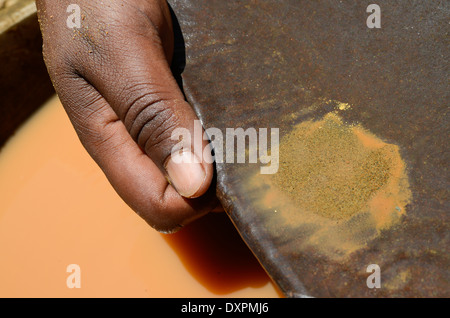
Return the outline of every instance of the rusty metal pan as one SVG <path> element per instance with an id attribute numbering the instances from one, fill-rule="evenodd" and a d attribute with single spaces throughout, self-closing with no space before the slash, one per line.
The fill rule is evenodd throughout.
<path id="1" fill-rule="evenodd" d="M 226 128 L 279 128 L 280 159 L 278 172 L 272 176 L 259 174 L 260 164 L 216 162 L 218 197 L 243 238 L 265 269 L 287 297 L 449 297 L 449 205 L 448 146 L 449 126 L 448 101 L 449 3 L 444 1 L 379 1 L 381 28 L 368 28 L 368 3 L 357 1 L 265 1 L 171 0 L 177 33 L 174 72 L 178 74 L 186 96 L 206 128 L 217 128 L 225 133 Z M 338 162 L 341 158 L 337 144 L 350 145 L 356 159 L 347 161 L 349 165 L 364 153 L 380 155 L 385 166 L 372 163 L 356 187 L 354 198 L 361 194 L 360 210 L 342 217 L 334 217 L 332 209 L 342 204 L 327 191 L 346 176 L 316 184 L 326 173 L 314 170 L 328 152 L 326 147 L 313 148 L 309 154 L 295 159 L 283 158 L 284 153 L 315 145 L 308 132 L 319 138 L 314 129 L 322 125 L 331 135 L 330 151 Z M 403 203 L 367 212 L 375 195 Z M 309 162 L 316 164 L 307 171 L 313 178 L 311 184 L 300 182 L 296 175 L 305 170 Z M 375 146 L 368 151 L 360 140 L 373 140 Z M 350 192 L 342 194 L 344 208 L 352 196 Z M 376 182 L 378 186 L 365 194 L 366 185 Z M 397 190 L 381 191 L 394 183 Z M 381 277 L 381 286 L 376 285 L 377 278 L 372 273 Z M 315 196 L 315 201 L 305 201 L 307 196 Z M 321 206 L 331 210 L 322 214 Z M 386 216 L 394 221 L 383 223 Z M 400 171 L 395 179 L 393 170 Z M 320 206 L 319 200 L 329 200 Z M 317 191 L 326 191 L 318 197 Z"/>

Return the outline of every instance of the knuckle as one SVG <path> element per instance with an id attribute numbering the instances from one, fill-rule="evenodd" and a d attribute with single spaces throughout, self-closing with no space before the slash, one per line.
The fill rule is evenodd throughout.
<path id="1" fill-rule="evenodd" d="M 147 94 L 135 100 L 130 106 L 125 120 L 127 128 L 133 138 L 141 148 L 148 152 L 148 151 L 157 147 L 163 147 L 168 142 L 170 142 L 171 130 L 179 124 L 178 120 L 172 109 L 168 104 L 169 101 L 154 94 Z M 129 114 L 131 113 L 136 113 L 133 115 Z M 129 117 L 133 117 L 133 119 L 129 119 Z"/>

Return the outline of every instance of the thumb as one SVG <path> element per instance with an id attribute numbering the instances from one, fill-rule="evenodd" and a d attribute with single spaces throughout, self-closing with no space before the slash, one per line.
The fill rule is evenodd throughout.
<path id="1" fill-rule="evenodd" d="M 203 140 L 203 130 L 194 111 L 186 101 L 171 72 L 168 58 L 174 43 L 168 15 L 160 14 L 136 23 L 136 17 L 126 17 L 132 13 L 128 11 L 121 15 L 120 22 L 130 18 L 134 20 L 132 25 L 110 29 L 108 43 L 115 43 L 102 48 L 92 47 L 91 40 L 84 43 L 92 52 L 80 65 L 80 73 L 106 100 L 123 123 L 131 136 L 140 147 L 160 169 L 179 194 L 187 198 L 199 197 L 207 191 L 213 178 L 213 169 L 210 151 L 203 151 L 205 147 L 209 147 L 207 140 Z M 90 34 L 87 39 L 95 38 L 95 34 Z M 148 15 L 155 15 L 152 10 Z"/>

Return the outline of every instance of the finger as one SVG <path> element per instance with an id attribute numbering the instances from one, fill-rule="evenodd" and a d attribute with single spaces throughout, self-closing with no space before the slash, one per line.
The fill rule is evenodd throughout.
<path id="1" fill-rule="evenodd" d="M 154 11 L 146 7 L 140 8 L 139 12 L 131 16 L 134 11 L 125 5 L 112 11 L 111 22 L 108 27 L 108 36 L 104 30 L 101 36 L 94 31 L 96 23 L 87 15 L 84 21 L 83 35 L 79 41 L 80 53 L 75 60 L 77 72 L 103 96 L 125 126 L 129 134 L 165 175 L 179 193 L 188 198 L 195 198 L 204 194 L 209 187 L 213 176 L 212 161 L 208 152 L 202 150 L 208 145 L 208 141 L 203 139 L 203 129 L 198 134 L 195 127 L 198 119 L 194 111 L 186 101 L 171 72 L 167 54 L 162 38 L 167 42 L 171 31 L 165 13 L 155 17 Z M 190 137 L 181 141 L 171 138 L 176 129 L 183 129 L 188 132 Z M 107 43 L 114 43 L 101 48 L 92 44 L 99 37 L 108 37 Z M 143 14 L 147 15 L 146 19 L 141 18 Z"/>
<path id="2" fill-rule="evenodd" d="M 217 204 L 213 187 L 201 198 L 188 200 L 179 195 L 175 189 L 169 185 L 165 177 L 154 163 L 140 148 L 131 137 L 123 124 L 102 96 L 91 86 L 82 79 L 75 76 L 61 81 L 59 86 L 65 88 L 60 97 L 64 105 L 70 107 L 79 107 L 84 110 L 72 115 L 71 120 L 84 146 L 104 172 L 109 181 L 121 198 L 149 224 L 160 232 L 172 232 L 214 209 Z"/>
<path id="3" fill-rule="evenodd" d="M 108 38 L 107 34 L 122 34 L 120 29 L 123 25 L 112 22 L 105 24 L 94 12 L 99 12 L 111 18 L 111 14 L 88 7 L 101 1 L 80 2 L 84 14 L 92 18 L 97 25 L 107 25 L 108 29 L 101 29 L 101 33 L 89 31 L 89 24 L 83 23 L 82 30 L 71 30 L 65 27 L 65 8 L 69 2 L 65 1 L 57 2 L 41 0 L 37 2 L 39 18 L 44 40 L 44 54 L 47 66 L 57 92 L 83 144 L 105 173 L 112 185 L 123 199 L 151 225 L 160 231 L 170 231 L 208 212 L 217 204 L 214 187 L 210 188 L 200 199 L 187 200 L 180 196 L 167 181 L 160 164 L 165 160 L 154 161 L 138 145 L 130 136 L 129 129 L 120 118 L 120 103 L 115 98 L 127 100 L 126 91 L 115 91 L 121 86 L 114 84 L 119 76 L 108 57 L 111 52 L 116 52 L 115 45 L 119 52 L 126 41 L 115 43 L 114 38 Z M 112 100 L 117 103 L 114 108 L 91 83 L 95 83 L 112 94 Z M 207 189 L 208 177 L 207 175 L 204 189 L 199 189 L 193 196 L 199 195 Z M 165 46 L 161 55 L 167 57 L 170 50 Z M 139 73 L 128 75 L 136 80 L 143 75 Z M 212 173 L 207 164 L 206 173 Z M 137 48 L 130 46 L 128 53 Z M 167 60 L 160 59 L 164 62 L 168 65 Z M 180 96 L 172 100 L 178 101 Z M 144 1 L 149 3 L 154 1 Z"/>

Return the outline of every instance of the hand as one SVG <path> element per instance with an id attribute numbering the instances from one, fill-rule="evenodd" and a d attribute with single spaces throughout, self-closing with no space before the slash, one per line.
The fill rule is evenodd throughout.
<path id="1" fill-rule="evenodd" d="M 66 11 L 72 1 L 37 0 L 38 15 L 43 37 L 43 53 L 49 73 L 57 93 L 82 143 L 91 156 L 101 168 L 114 188 L 124 201 L 154 228 L 160 231 L 171 232 L 214 209 L 218 204 L 214 188 L 210 187 L 213 177 L 213 167 L 210 161 L 177 164 L 171 155 L 172 148 L 179 142 L 170 138 L 174 128 L 186 128 L 191 132 L 192 140 L 188 147 L 197 158 L 204 158 L 204 154 L 195 152 L 194 141 L 207 147 L 208 141 L 194 139 L 194 121 L 197 117 L 180 90 L 170 70 L 173 47 L 173 32 L 170 12 L 166 2 L 157 0 L 127 0 L 123 1 L 77 0 L 77 4 L 81 9 L 81 28 L 69 28 L 66 22 L 69 15 Z"/>

